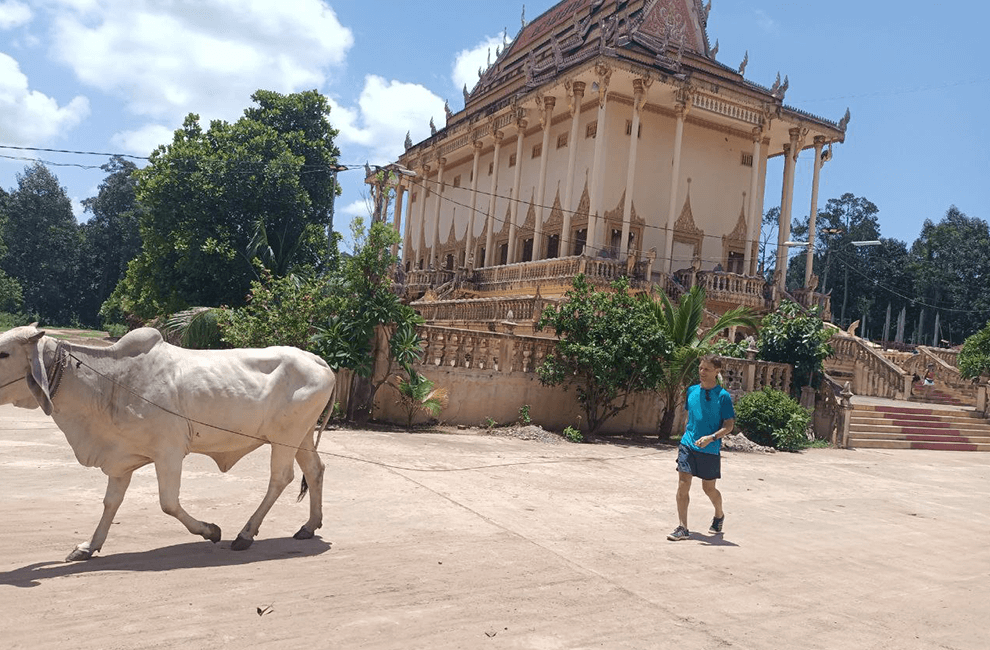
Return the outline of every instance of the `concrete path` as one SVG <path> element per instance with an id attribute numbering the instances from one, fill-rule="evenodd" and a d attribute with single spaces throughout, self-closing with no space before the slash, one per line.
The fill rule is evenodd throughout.
<path id="1" fill-rule="evenodd" d="M 183 505 L 193 515 L 222 526 L 223 540 L 218 546 L 194 537 L 159 509 L 153 469 L 138 471 L 101 555 L 86 563 L 61 562 L 74 545 L 88 538 L 99 519 L 105 479 L 100 471 L 79 467 L 62 435 L 41 412 L 0 408 L 0 648 L 379 648 L 383 649 L 566 648 L 986 649 L 990 644 L 986 619 L 990 608 L 990 455 L 948 452 L 819 449 L 797 454 L 725 454 L 721 484 L 727 516 L 723 537 L 695 531 L 690 541 L 668 543 L 664 537 L 674 526 L 675 450 L 613 445 L 552 445 L 490 436 L 352 431 L 329 431 L 321 445 L 327 464 L 326 525 L 315 540 L 295 541 L 289 537 L 306 518 L 306 507 L 285 494 L 273 509 L 252 549 L 238 553 L 228 549 L 231 540 L 261 499 L 267 480 L 267 452 L 254 452 L 224 476 L 204 457 L 188 458 L 182 488 Z M 706 531 L 712 508 L 696 484 L 690 522 L 696 531 Z"/>

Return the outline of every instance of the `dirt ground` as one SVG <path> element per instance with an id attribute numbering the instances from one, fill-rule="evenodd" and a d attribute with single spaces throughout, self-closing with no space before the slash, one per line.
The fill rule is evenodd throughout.
<path id="1" fill-rule="evenodd" d="M 138 471 L 102 552 L 90 562 L 63 563 L 74 545 L 89 538 L 99 518 L 106 478 L 97 470 L 80 467 L 54 423 L 41 413 L 0 406 L 0 647 L 97 649 L 174 648 L 533 648 L 700 648 L 985 649 L 990 646 L 990 454 L 953 452 L 813 449 L 800 454 L 726 453 L 721 488 L 727 515 L 723 537 L 696 532 L 688 542 L 665 541 L 674 524 L 674 449 L 617 445 L 560 445 L 467 433 L 330 431 L 320 444 L 328 466 L 324 526 L 316 540 L 296 541 L 289 536 L 306 520 L 306 507 L 286 493 L 273 509 L 254 545 L 245 552 L 230 551 L 230 542 L 260 500 L 267 482 L 267 452 L 259 449 L 224 476 L 204 457 L 189 457 L 183 477 L 183 504 L 195 517 L 218 524 L 225 533 L 217 546 L 192 535 L 159 509 L 153 469 Z M 696 484 L 690 522 L 695 531 L 707 531 L 712 508 Z"/>

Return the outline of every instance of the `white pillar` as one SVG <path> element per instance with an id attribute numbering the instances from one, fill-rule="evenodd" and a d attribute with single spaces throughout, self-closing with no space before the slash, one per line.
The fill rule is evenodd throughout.
<path id="1" fill-rule="evenodd" d="M 422 168 L 423 169 L 422 182 L 422 193 L 420 210 L 419 229 L 419 239 L 416 250 L 416 257 L 423 260 L 423 269 L 427 271 L 430 261 L 426 253 L 427 247 L 425 233 L 425 224 L 427 213 L 427 198 L 430 193 L 429 184 L 429 180 L 430 164 L 424 164 Z"/>
<path id="2" fill-rule="evenodd" d="M 805 278 L 804 287 L 808 288 L 810 284 L 813 267 L 813 259 L 816 230 L 817 208 L 820 172 L 822 163 L 822 151 L 825 141 L 825 136 L 816 136 L 814 139 L 814 164 L 813 181 L 809 222 L 809 228 Z"/>
<path id="3" fill-rule="evenodd" d="M 540 167 L 537 194 L 536 219 L 533 236 L 533 248 L 532 261 L 542 260 L 544 208 L 546 204 L 545 191 L 548 162 L 549 157 L 550 135 L 553 112 L 556 100 L 554 96 L 548 95 L 543 98 L 543 110 L 541 114 L 542 138 Z"/>
<path id="4" fill-rule="evenodd" d="M 441 244 L 440 235 L 440 216 L 442 205 L 442 197 L 444 189 L 443 175 L 446 159 L 441 156 L 438 160 L 438 170 L 436 188 L 436 202 L 434 214 L 434 231 L 433 244 L 431 247 L 431 258 L 435 260 L 436 269 L 442 268 L 441 262 L 438 257 L 438 250 Z"/>
<path id="5" fill-rule="evenodd" d="M 527 121 L 523 119 L 517 119 L 516 164 L 513 185 L 510 196 L 510 217 L 508 241 L 507 264 L 515 263 L 516 233 L 518 208 L 521 201 L 521 172 L 523 161 L 523 146 Z"/>
<path id="6" fill-rule="evenodd" d="M 689 110 L 689 105 L 686 98 L 680 100 L 676 110 L 677 118 L 675 134 L 670 189 L 670 195 L 668 211 L 664 267 L 668 273 L 672 272 L 672 252 L 674 233 L 674 226 L 676 222 L 677 197 L 679 182 L 679 170 L 685 118 Z"/>
<path id="7" fill-rule="evenodd" d="M 499 162 L 501 143 L 504 135 L 500 130 L 493 131 L 494 142 L 493 165 L 492 180 L 488 213 L 487 218 L 487 227 L 486 244 L 484 266 L 494 266 L 493 262 L 494 258 L 493 243 L 496 199 L 498 184 Z"/>
<path id="8" fill-rule="evenodd" d="M 797 143 L 800 132 L 800 128 L 793 128 L 789 131 L 791 138 L 791 143 L 784 145 L 785 164 L 784 169 L 784 180 L 782 190 L 782 198 L 779 222 L 777 261 L 777 285 L 782 291 L 786 286 L 786 279 L 788 255 L 788 247 L 784 246 L 784 242 L 789 241 L 790 233 L 793 191 L 795 176 L 795 165 L 799 152 Z"/>
<path id="9" fill-rule="evenodd" d="M 410 178 L 410 187 L 406 197 L 407 206 L 405 210 L 406 216 L 403 223 L 403 227 L 404 231 L 402 255 L 403 261 L 409 263 L 409 267 L 410 271 L 414 267 L 411 245 L 412 227 L 411 229 L 412 217 L 412 196 L 414 193 L 414 181 Z"/>
<path id="10" fill-rule="evenodd" d="M 604 163 L 607 141 L 607 95 L 611 69 L 600 63 L 596 68 L 598 76 L 598 109 L 590 197 L 589 218 L 586 251 L 587 256 L 595 257 L 602 245 L 599 236 L 600 223 L 604 222 L 603 196 L 604 192 L 604 178 L 605 174 Z"/>
<path id="11" fill-rule="evenodd" d="M 401 219 L 405 189 L 404 185 L 400 182 L 396 187 L 396 195 L 394 213 L 394 227 L 397 234 L 401 235 Z M 398 242 L 392 246 L 392 256 L 395 257 L 398 255 Z"/>
<path id="12" fill-rule="evenodd" d="M 586 83 L 577 81 L 571 84 L 570 104 L 571 116 L 571 127 L 568 144 L 568 165 L 563 206 L 563 222 L 560 243 L 560 256 L 565 257 L 573 254 L 573 243 L 571 239 L 571 230 L 572 216 L 577 208 L 573 195 L 574 179 L 578 144 L 581 103 Z"/>
<path id="13" fill-rule="evenodd" d="M 760 170 L 760 162 L 762 139 L 762 129 L 758 127 L 753 129 L 753 164 L 751 176 L 748 212 L 747 236 L 744 254 L 744 273 L 754 275 L 753 242 L 759 237 L 759 229 L 762 222 L 762 206 L 758 205 L 758 194 Z"/>
<path id="14" fill-rule="evenodd" d="M 465 262 L 468 263 L 473 259 L 474 251 L 474 237 L 477 203 L 477 190 L 479 171 L 479 167 L 481 151 L 483 146 L 481 141 L 475 140 L 472 145 L 474 150 L 472 168 L 471 199 L 469 221 L 466 240 Z M 475 265 L 480 261 L 474 260 Z"/>
<path id="15" fill-rule="evenodd" d="M 635 185 L 636 165 L 637 159 L 638 137 L 640 122 L 640 113 L 645 94 L 652 80 L 639 78 L 633 80 L 634 98 L 631 132 L 631 139 L 629 149 L 625 195 L 623 210 L 623 222 L 619 256 L 619 260 L 625 260 L 628 256 L 628 243 L 631 219 L 632 197 Z"/>

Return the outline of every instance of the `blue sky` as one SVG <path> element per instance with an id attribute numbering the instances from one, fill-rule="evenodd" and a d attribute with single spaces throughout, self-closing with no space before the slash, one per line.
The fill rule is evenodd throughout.
<path id="1" fill-rule="evenodd" d="M 353 0 L 173 0 L 0 0 L 0 145 L 147 155 L 156 144 L 167 142 L 186 114 L 195 111 L 204 119 L 236 120 L 259 87 L 285 92 L 317 88 L 333 101 L 331 120 L 341 131 L 338 141 L 344 164 L 386 164 L 400 154 L 406 130 L 416 142 L 429 134 L 429 117 L 442 124 L 445 98 L 456 112 L 462 107 L 462 84 L 473 84 L 490 48 L 519 32 L 523 10 L 522 2 L 393 0 L 375 4 Z M 819 205 L 848 191 L 878 205 L 882 235 L 913 243 L 925 219 L 939 220 L 953 203 L 968 216 L 990 219 L 987 107 L 990 102 L 990 73 L 981 44 L 990 12 L 985 2 L 928 3 L 835 1 L 827 3 L 715 0 L 708 24 L 709 40 L 719 42 L 718 60 L 736 68 L 748 50 L 747 78 L 769 87 L 778 72 L 789 77 L 788 104 L 837 121 L 849 107 L 852 115 L 846 139 L 823 170 Z M 104 175 L 99 169 L 52 165 L 84 220 L 80 200 L 94 195 Z M 340 174 L 344 193 L 337 202 L 337 227 L 344 231 L 350 216 L 367 213 L 362 169 Z M 72 165 L 99 166 L 107 157 L 0 149 L 0 154 Z M 807 151 L 799 162 L 793 214 L 806 217 L 810 205 L 811 155 Z M 0 186 L 10 190 L 28 161 L 0 158 Z M 781 163 L 770 161 L 765 209 L 780 202 Z M 529 21 L 555 4 L 553 0 L 526 1 L 525 17 Z"/>

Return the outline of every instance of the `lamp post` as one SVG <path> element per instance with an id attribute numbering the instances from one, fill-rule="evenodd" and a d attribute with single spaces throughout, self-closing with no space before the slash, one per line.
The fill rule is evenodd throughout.
<path id="1" fill-rule="evenodd" d="M 839 320 L 840 324 L 845 324 L 845 315 L 848 293 L 848 264 L 846 264 L 844 280 L 844 287 L 843 300 Z M 849 242 L 850 245 L 858 248 L 863 247 L 880 245 L 882 242 L 879 240 L 863 240 Z M 805 241 L 786 241 L 783 246 L 792 247 L 805 247 L 809 246 L 809 242 Z"/>
<path id="2" fill-rule="evenodd" d="M 341 165 L 334 165 L 330 167 L 332 175 L 331 193 L 329 211 L 329 221 L 327 227 L 328 244 L 327 259 L 328 266 L 333 262 L 336 247 L 333 237 L 334 208 L 338 185 L 337 180 L 337 176 L 338 172 L 348 170 L 348 167 Z"/>

